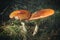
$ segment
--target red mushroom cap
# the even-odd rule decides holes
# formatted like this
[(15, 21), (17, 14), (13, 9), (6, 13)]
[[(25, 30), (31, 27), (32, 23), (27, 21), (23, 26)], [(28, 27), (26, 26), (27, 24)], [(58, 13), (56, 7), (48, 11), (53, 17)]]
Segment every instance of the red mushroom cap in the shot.
[(47, 17), (53, 15), (54, 14), (54, 10), (52, 9), (41, 9), (43, 10), (39, 10), (35, 12), (34, 12), (29, 20), (34, 20)]
[(11, 18), (19, 19), (22, 20), (29, 19), (31, 14), (30, 13), (29, 11), (25, 10), (16, 10), (12, 12), (9, 16)]

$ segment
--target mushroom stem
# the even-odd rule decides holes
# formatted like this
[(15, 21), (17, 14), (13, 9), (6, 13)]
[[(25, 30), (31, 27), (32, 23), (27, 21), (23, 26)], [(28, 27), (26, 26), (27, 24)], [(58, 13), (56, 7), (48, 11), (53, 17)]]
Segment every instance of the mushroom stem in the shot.
[(32, 33), (33, 36), (37, 33), (38, 29), (38, 25), (36, 24), (33, 34)]
[(23, 40), (26, 40), (26, 36), (27, 32), (25, 25), (25, 23), (23, 22), (21, 22), (22, 26), (21, 28), (22, 30), (21, 31), (23, 36)]
[(23, 22), (21, 22), (23, 30), (26, 32), (27, 32), (25, 25), (25, 23)]

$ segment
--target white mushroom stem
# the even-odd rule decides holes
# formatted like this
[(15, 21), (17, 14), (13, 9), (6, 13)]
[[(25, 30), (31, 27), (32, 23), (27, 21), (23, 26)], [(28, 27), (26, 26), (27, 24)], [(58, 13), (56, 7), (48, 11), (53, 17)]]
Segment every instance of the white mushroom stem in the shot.
[(38, 25), (36, 24), (33, 34), (32, 33), (33, 36), (37, 33), (38, 29)]
[(26, 39), (27, 30), (24, 22), (21, 22), (22, 26), (21, 27), (22, 30), (21, 31), (23, 36), (23, 40), (27, 40)]
[(22, 26), (22, 29), (25, 31), (23, 32), (27, 32), (26, 27), (24, 22), (21, 22)]

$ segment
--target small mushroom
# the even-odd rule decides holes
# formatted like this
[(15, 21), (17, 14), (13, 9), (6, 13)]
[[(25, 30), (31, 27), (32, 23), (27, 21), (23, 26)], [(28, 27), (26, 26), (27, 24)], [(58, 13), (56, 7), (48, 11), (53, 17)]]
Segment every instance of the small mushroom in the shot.
[[(29, 20), (35, 20), (43, 18), (48, 17), (54, 14), (54, 10), (52, 9), (41, 9), (43, 10), (39, 10), (33, 13), (30, 18)], [(38, 22), (36, 22), (35, 31), (34, 29), (33, 36), (37, 33), (38, 29)]]

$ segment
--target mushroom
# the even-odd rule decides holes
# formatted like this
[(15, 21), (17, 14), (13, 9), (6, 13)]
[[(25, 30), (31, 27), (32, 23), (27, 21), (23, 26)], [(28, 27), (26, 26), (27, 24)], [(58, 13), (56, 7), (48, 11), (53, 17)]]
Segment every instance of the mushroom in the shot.
[[(43, 18), (48, 17), (54, 14), (54, 10), (52, 9), (41, 9), (43, 10), (39, 10), (33, 13), (30, 18), (29, 20), (35, 20)], [(37, 25), (38, 25), (36, 21), (36, 25), (34, 32), (33, 31), (33, 36), (37, 33), (38, 29), (38, 26)]]
[(43, 10), (39, 10), (33, 13), (30, 18), (29, 20), (34, 20), (44, 18), (50, 16), (54, 14), (54, 10), (52, 9), (41, 9)]
[(26, 20), (30, 18), (30, 12), (26, 10), (16, 10), (12, 12), (9, 16), (11, 18), (13, 18), (21, 20)]
[[(52, 9), (41, 9), (43, 10), (39, 10), (31, 14), (29, 11), (25, 10), (16, 10), (12, 12), (9, 16), (11, 18), (19, 19), (20, 21), (23, 20), (32, 21), (30, 20), (35, 20), (43, 18), (48, 17), (54, 14), (54, 10)], [(38, 29), (38, 25), (36, 21), (36, 25), (33, 33), (33, 36), (37, 33)], [(27, 32), (24, 22), (21, 22), (24, 32), (27, 33)]]
[(25, 23), (21, 20), (26, 20), (30, 18), (30, 14), (31, 15), (29, 11), (25, 10), (16, 10), (14, 11), (8, 16), (12, 19), (13, 18), (21, 21), (22, 26), (19, 27), (22, 29), (21, 31), (23, 35), (23, 40), (27, 39), (26, 38), (25, 35), (26, 37), (27, 31), (25, 25)]

